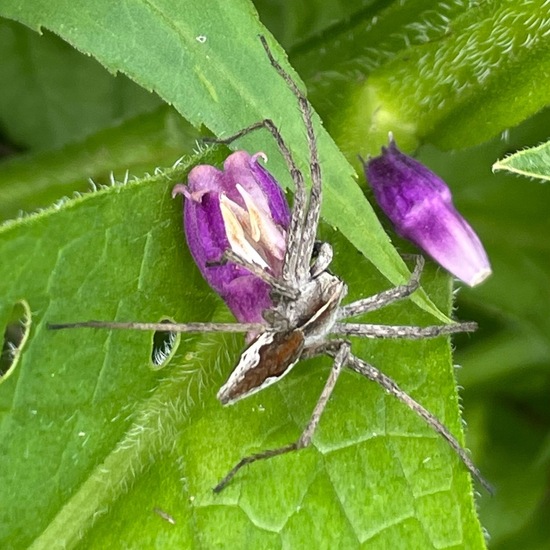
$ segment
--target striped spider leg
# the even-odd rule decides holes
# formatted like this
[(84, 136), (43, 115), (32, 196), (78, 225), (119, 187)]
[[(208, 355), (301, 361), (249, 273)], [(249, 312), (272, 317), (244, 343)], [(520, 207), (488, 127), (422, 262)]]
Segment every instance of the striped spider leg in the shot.
[[(236, 187), (248, 209), (248, 215), (243, 215), (244, 209), (222, 193), (219, 204), (229, 245), (217, 258), (203, 262), (203, 269), (222, 268), (228, 264), (242, 269), (268, 287), (271, 304), (261, 312), (261, 318), (253, 322), (223, 323), (124, 323), (95, 321), (49, 325), (54, 329), (78, 327), (119, 328), (181, 332), (247, 332), (252, 340), (241, 356), (237, 365), (216, 395), (223, 405), (231, 404), (257, 392), (280, 380), (302, 359), (328, 354), (334, 361), (323, 390), (300, 437), (288, 445), (255, 453), (240, 460), (214, 488), (215, 493), (223, 490), (243, 466), (309, 446), (341, 371), (346, 367), (377, 383), (416, 413), (447, 441), (471, 473), (487, 489), (492, 490), (464, 449), (440, 421), (401, 389), (394, 381), (369, 364), (352, 354), (350, 343), (344, 338), (350, 335), (371, 338), (397, 338), (422, 339), (475, 330), (476, 323), (454, 323), (449, 325), (425, 327), (377, 325), (346, 322), (351, 318), (386, 306), (411, 295), (418, 287), (424, 260), (418, 255), (415, 268), (408, 283), (346, 305), (340, 305), (347, 292), (347, 287), (341, 279), (327, 271), (333, 255), (330, 244), (316, 242), (322, 198), (322, 181), (310, 104), (302, 91), (274, 57), (264, 37), (259, 37), (272, 66), (286, 83), (296, 98), (307, 135), (311, 188), (307, 191), (303, 176), (276, 125), (268, 119), (256, 123), (227, 138), (215, 141), (228, 144), (249, 133), (263, 128), (269, 131), (275, 140), (288, 168), (294, 184), (294, 202), (284, 234), (284, 250), (279, 271), (273, 269), (267, 258), (278, 254), (270, 242), (270, 235), (280, 235), (260, 204), (237, 182)], [(174, 191), (185, 195), (187, 203), (201, 200), (204, 191), (177, 185)]]

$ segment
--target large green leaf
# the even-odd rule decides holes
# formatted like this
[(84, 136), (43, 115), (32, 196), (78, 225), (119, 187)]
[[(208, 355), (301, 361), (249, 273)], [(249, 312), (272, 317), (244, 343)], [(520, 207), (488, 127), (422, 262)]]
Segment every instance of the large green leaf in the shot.
[(541, 75), (547, 74), (550, 64), (550, 45), (547, 36), (550, 31), (550, 5), (545, 1), (493, 0), (479, 3), (457, 2), (434, 9), (433, 2), (416, 0), (407, 2), (389, 2), (367, 8), (334, 29), (302, 46), (298, 44), (291, 58), (296, 66), (312, 84), (311, 97), (336, 142), (364, 154), (375, 154), (390, 130), (404, 149), (415, 149), (423, 140), (448, 149), (465, 148), (485, 141), (536, 113), (550, 102), (548, 87), (542, 84)]
[[(247, 468), (222, 495), (213, 495), (211, 488), (244, 453), (292, 441), (304, 426), (329, 370), (327, 362), (309, 362), (274, 387), (225, 410), (215, 399), (215, 392), (235, 362), (242, 338), (184, 336), (170, 365), (159, 371), (151, 367), (152, 335), (145, 333), (94, 331), (50, 332), (45, 323), (89, 318), (158, 320), (169, 316), (180, 321), (228, 317), (223, 304), (207, 289), (181, 241), (179, 201), (170, 200), (170, 185), (182, 177), (182, 170), (164, 176), (103, 190), (2, 229), (2, 256), (27, 261), (3, 263), (1, 294), (6, 307), (23, 297), (32, 307), (31, 341), (12, 375), (1, 385), (2, 449), (11, 466), (1, 481), (5, 514), (2, 538), (17, 547), (53, 548), (56, 544), (71, 546), (85, 534), (85, 547), (104, 547), (112, 537), (115, 524), (120, 545), (143, 543), (206, 547), (242, 545), (244, 540), (255, 547), (300, 546), (314, 540), (321, 546), (345, 540), (348, 548), (364, 543), (382, 548), (406, 538), (413, 547), (483, 547), (483, 542), (472, 503), (467, 472), (445, 443), (407, 409), (355, 374), (343, 374), (311, 449)], [(447, 342), (356, 344), (356, 351), (399, 379), (408, 390), (459, 434), (461, 430)], [(337, 249), (336, 271), (346, 276), (353, 296), (385, 287), (384, 282), (334, 231), (325, 231)], [(371, 318), (376, 322), (426, 323), (431, 319), (401, 305)], [(425, 281), (430, 290), (442, 292), (437, 301), (445, 310), (449, 307), (446, 278), (428, 273)], [(177, 521), (174, 527), (153, 511), (159, 507)]]

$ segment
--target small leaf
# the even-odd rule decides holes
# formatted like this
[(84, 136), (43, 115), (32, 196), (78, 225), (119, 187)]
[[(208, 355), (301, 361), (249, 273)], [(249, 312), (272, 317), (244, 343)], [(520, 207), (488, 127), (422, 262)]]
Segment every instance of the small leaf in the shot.
[(499, 171), (508, 171), (520, 175), (545, 181), (550, 181), (550, 142), (546, 142), (538, 146), (519, 151), (500, 160), (494, 163), (492, 168), (494, 172)]

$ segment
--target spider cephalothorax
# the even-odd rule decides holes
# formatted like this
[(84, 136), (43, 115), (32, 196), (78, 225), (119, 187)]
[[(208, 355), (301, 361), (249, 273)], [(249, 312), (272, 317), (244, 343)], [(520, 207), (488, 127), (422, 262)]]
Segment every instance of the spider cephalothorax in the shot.
[(412, 276), (407, 283), (342, 306), (347, 290), (345, 283), (327, 270), (333, 255), (329, 244), (316, 241), (322, 195), (322, 183), (310, 106), (304, 94), (272, 55), (265, 38), (259, 37), (272, 65), (296, 96), (307, 133), (310, 155), (311, 191), (307, 192), (303, 176), (272, 120), (261, 121), (220, 142), (228, 144), (252, 131), (265, 128), (273, 135), (287, 164), (295, 186), (293, 207), (290, 212), (276, 181), (259, 163), (260, 153), (251, 156), (243, 151), (234, 152), (225, 162), (223, 172), (209, 166), (197, 166), (189, 173), (188, 186), (180, 184), (174, 188), (173, 195), (185, 194), (185, 227), (188, 244), (196, 263), (206, 279), (225, 301), (237, 318), (238, 323), (122, 323), (98, 321), (50, 325), (50, 328), (96, 327), (185, 332), (246, 332), (249, 344), (227, 381), (217, 393), (222, 404), (233, 403), (278, 381), (301, 359), (324, 355), (334, 358), (332, 369), (307, 425), (298, 440), (286, 446), (257, 453), (243, 458), (213, 489), (219, 493), (244, 465), (302, 448), (309, 444), (342, 369), (346, 366), (380, 385), (418, 414), (448, 442), (474, 476), (489, 488), (470, 458), (447, 428), (378, 369), (352, 354), (347, 336), (420, 339), (476, 330), (476, 323), (459, 323), (428, 327), (377, 325), (345, 322), (350, 318), (378, 309), (412, 294), (418, 287), (424, 260), (418, 255)]

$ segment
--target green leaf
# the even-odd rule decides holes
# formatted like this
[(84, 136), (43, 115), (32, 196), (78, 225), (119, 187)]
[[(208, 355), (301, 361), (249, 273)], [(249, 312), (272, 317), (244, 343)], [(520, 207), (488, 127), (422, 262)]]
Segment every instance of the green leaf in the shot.
[(546, 181), (550, 180), (550, 142), (546, 142), (538, 146), (520, 151), (494, 163), (493, 166), (493, 171), (506, 171), (528, 177), (539, 179)]
[[(220, 496), (212, 495), (211, 488), (243, 454), (293, 441), (306, 423), (329, 370), (327, 361), (304, 363), (279, 384), (232, 407), (223, 409), (215, 399), (216, 391), (235, 363), (243, 338), (184, 336), (170, 364), (159, 371), (150, 366), (152, 335), (128, 331), (47, 331), (45, 323), (92, 318), (125, 320), (175, 318), (180, 321), (228, 318), (223, 304), (206, 286), (182, 244), (179, 201), (170, 200), (170, 186), (184, 176), (181, 169), (155, 178), (99, 191), (42, 214), (4, 227), (0, 239), (2, 257), (41, 259), (38, 267), (28, 270), (28, 261), (3, 263), (0, 276), (3, 305), (25, 296), (32, 310), (31, 338), (14, 373), (1, 387), (0, 406), (5, 412), (0, 441), (11, 468), (0, 481), (9, 518), (1, 520), (3, 541), (8, 537), (18, 547), (50, 548), (58, 543), (73, 547), (82, 535), (84, 548), (105, 547), (116, 523), (118, 543), (135, 546), (137, 540), (168, 544), (234, 547), (246, 540), (254, 546), (268, 547), (345, 540), (351, 548), (363, 543), (382, 548), (405, 538), (415, 547), (484, 547), (472, 502), (469, 476), (443, 440), (400, 403), (353, 373), (343, 374), (310, 450), (248, 466)], [(461, 429), (447, 341), (354, 343), (356, 352), (389, 373), (459, 435)], [(337, 253), (334, 269), (349, 281), (351, 298), (385, 288), (384, 280), (337, 233), (326, 228), (322, 234), (333, 242)], [(431, 317), (400, 305), (370, 317), (373, 322), (427, 323)], [(428, 271), (424, 281), (444, 310), (449, 308), (447, 279)], [(175, 527), (154, 512), (157, 507), (176, 519)], [(192, 163), (220, 161), (210, 153)]]
[[(404, 35), (401, 50), (395, 52), (395, 40), (389, 43), (388, 60), (380, 65), (380, 60), (370, 54), (370, 38), (363, 28), (343, 28), (341, 39), (353, 44), (355, 54), (348, 70), (365, 67), (369, 77), (354, 80), (343, 78), (340, 72), (333, 73), (332, 86), (338, 88), (339, 101), (335, 102), (330, 85), (324, 84), (322, 90), (339, 109), (328, 117), (320, 111), (337, 143), (353, 144), (353, 149), (374, 155), (392, 130), (402, 148), (415, 149), (421, 141), (426, 141), (446, 149), (466, 147), (481, 143), (536, 113), (550, 102), (547, 86), (541, 86), (540, 75), (550, 68), (550, 46), (547, 35), (550, 30), (550, 5), (544, 0), (526, 3), (515, 0), (497, 0), (474, 4), (462, 4), (451, 12), (451, 19), (439, 12), (440, 20), (446, 21), (446, 25), (410, 24), (408, 33), (399, 34), (399, 25), (395, 31), (398, 38)], [(375, 34), (380, 15), (382, 26), (392, 24), (393, 20), (382, 10), (373, 26)], [(410, 29), (418, 29), (421, 40), (417, 38), (413, 47), (407, 47)], [(350, 124), (350, 120), (365, 120), (363, 125)], [(395, 10), (394, 4), (387, 10)], [(376, 50), (378, 55), (385, 50)]]

